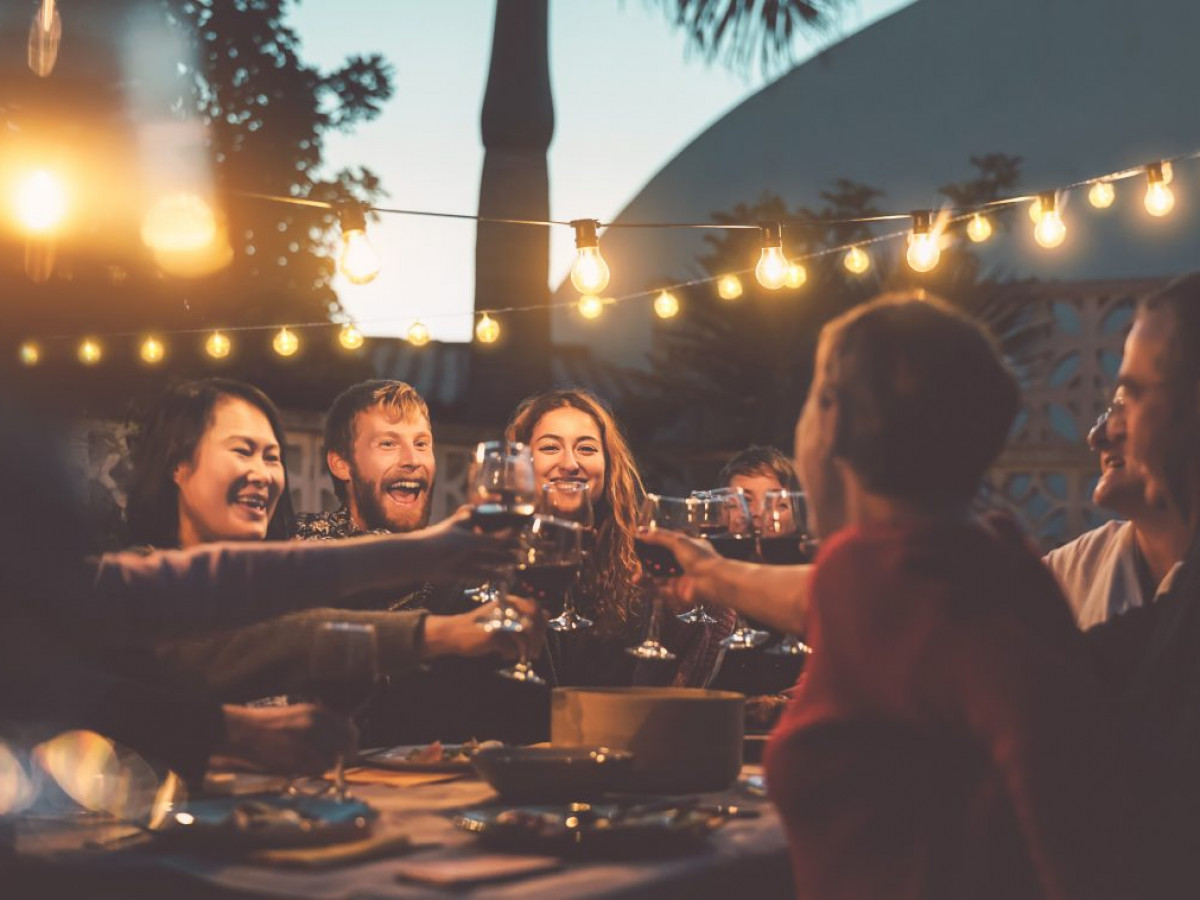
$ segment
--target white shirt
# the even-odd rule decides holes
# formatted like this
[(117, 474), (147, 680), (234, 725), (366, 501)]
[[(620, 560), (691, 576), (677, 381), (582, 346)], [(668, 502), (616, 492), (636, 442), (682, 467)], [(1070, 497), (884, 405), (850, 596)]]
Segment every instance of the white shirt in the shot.
[(1159, 586), (1153, 597), (1145, 597), (1138, 577), (1133, 526), (1131, 522), (1114, 520), (1082, 535), (1075, 540), (1046, 554), (1043, 560), (1056, 577), (1067, 598), (1080, 628), (1086, 629), (1115, 616), (1158, 599), (1168, 591), (1179, 566), (1173, 567)]

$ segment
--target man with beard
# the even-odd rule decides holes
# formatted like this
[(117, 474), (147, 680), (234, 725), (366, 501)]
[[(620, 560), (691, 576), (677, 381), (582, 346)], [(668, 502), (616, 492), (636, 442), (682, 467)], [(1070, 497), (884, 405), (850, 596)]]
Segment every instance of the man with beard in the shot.
[(416, 389), (401, 381), (369, 380), (350, 387), (335, 399), (326, 417), (325, 434), (326, 461), (341, 507), (333, 513), (300, 514), (296, 521), (296, 537), (301, 540), (351, 537), (370, 532), (408, 532), (427, 526), (430, 514), (431, 492), (436, 470), (433, 439), (427, 405)]
[[(370, 380), (351, 386), (335, 399), (327, 414), (324, 432), (326, 463), (342, 507), (333, 512), (298, 515), (295, 525), (296, 540), (323, 540), (391, 532), (408, 532), (425, 528), (430, 518), (432, 489), (437, 468), (428, 405), (411, 385), (397, 380)], [(511, 739), (519, 738), (505, 712), (512, 704), (512, 685), (495, 677), (496, 657), (437, 661), (382, 691), (359, 721), (365, 746), (466, 740), (473, 737)], [(370, 603), (382, 610), (425, 609), (440, 615), (457, 615), (476, 608), (464, 594), (465, 585), (436, 586), (418, 581), (409, 588)]]

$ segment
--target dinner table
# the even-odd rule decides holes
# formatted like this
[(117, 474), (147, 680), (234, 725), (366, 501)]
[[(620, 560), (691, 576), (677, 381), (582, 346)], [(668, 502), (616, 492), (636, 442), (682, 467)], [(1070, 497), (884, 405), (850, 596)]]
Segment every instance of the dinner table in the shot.
[[(723, 792), (683, 799), (722, 811), (722, 825), (688, 846), (657, 850), (650, 844), (633, 853), (548, 852), (518, 853), (486, 846), (478, 836), (455, 825), (455, 817), (466, 810), (495, 809), (501, 800), (487, 783), (468, 773), (401, 773), (364, 767), (347, 772), (353, 797), (375, 810), (370, 838), (342, 854), (245, 852), (236, 847), (194, 848), (100, 814), (78, 812), (9, 819), (8, 847), (0, 864), (4, 897), (77, 897), (98, 900), (109, 897), (227, 898), (280, 897), (331, 900), (465, 896), (475, 898), (549, 898), (790, 897), (792, 885), (784, 834), (778, 815), (762, 795), (761, 767), (745, 765), (735, 785)], [(247, 796), (268, 783), (259, 776), (224, 774), (209, 780), (209, 790)]]

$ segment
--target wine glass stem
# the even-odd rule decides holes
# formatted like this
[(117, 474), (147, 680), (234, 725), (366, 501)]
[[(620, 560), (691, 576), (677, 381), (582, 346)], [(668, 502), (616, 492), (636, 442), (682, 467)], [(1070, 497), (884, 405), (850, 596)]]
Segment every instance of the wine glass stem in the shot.
[(345, 802), (347, 798), (347, 791), (345, 779), (345, 757), (344, 753), (338, 753), (335, 760), (334, 775), (334, 788), (335, 800), (338, 802)]
[(647, 641), (654, 643), (659, 643), (659, 636), (663, 605), (662, 597), (657, 582), (652, 589), (651, 612), (647, 632)]

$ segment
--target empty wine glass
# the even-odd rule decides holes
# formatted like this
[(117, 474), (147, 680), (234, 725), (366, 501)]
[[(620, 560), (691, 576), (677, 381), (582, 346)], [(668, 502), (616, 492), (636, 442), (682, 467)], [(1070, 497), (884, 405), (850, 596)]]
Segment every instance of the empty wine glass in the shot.
[[(577, 577), (582, 560), (582, 528), (578, 523), (561, 520), (548, 516), (536, 515), (530, 525), (522, 532), (520, 558), (516, 573), (517, 592), (545, 606), (561, 602)], [(526, 651), (517, 663), (506, 669), (500, 670), (499, 674), (513, 680), (536, 684), (546, 683), (534, 670)]]
[[(594, 525), (594, 513), (590, 495), (590, 487), (587, 482), (573, 481), (559, 481), (546, 483), (542, 488), (541, 512), (558, 519), (577, 523), (581, 528), (582, 556), (585, 561), (590, 557), (595, 544)], [(593, 621), (580, 614), (575, 606), (575, 592), (578, 582), (578, 577), (564, 595), (562, 611), (547, 623), (550, 629), (560, 632), (572, 632), (593, 627)]]
[[(772, 489), (764, 492), (759, 538), (761, 558), (767, 565), (800, 565), (810, 561), (806, 523), (806, 504), (802, 492), (784, 489)], [(779, 644), (768, 648), (765, 652), (772, 655), (793, 657), (810, 654), (812, 649), (795, 635), (786, 635)]]
[[(676, 656), (659, 640), (662, 612), (661, 585), (665, 580), (682, 575), (683, 571), (672, 551), (665, 547), (649, 543), (637, 536), (635, 540), (635, 549), (644, 573), (651, 582), (651, 606), (646, 637), (639, 645), (627, 649), (628, 653), (640, 659), (662, 661), (673, 660)], [(695, 498), (676, 498), (647, 494), (639, 510), (638, 521), (639, 532), (659, 530), (678, 531), (695, 537), (699, 536), (700, 501)]]
[[(328, 622), (322, 624), (314, 633), (309, 655), (309, 687), (320, 704), (351, 719), (368, 704), (380, 681), (376, 630), (374, 625), (343, 622)], [(344, 770), (345, 762), (344, 753), (339, 753), (336, 758), (334, 773), (334, 796), (340, 802), (347, 800)]]
[[(468, 490), (473, 509), (471, 519), (474, 525), (487, 531), (526, 527), (534, 516), (538, 494), (531, 456), (527, 445), (505, 441), (481, 442), (477, 447), (469, 475)], [(522, 632), (528, 624), (520, 614), (507, 603), (507, 583), (512, 573), (503, 573), (496, 581), (490, 584), (490, 591), (495, 600), (494, 610), (480, 621), (480, 627), (490, 631)]]

